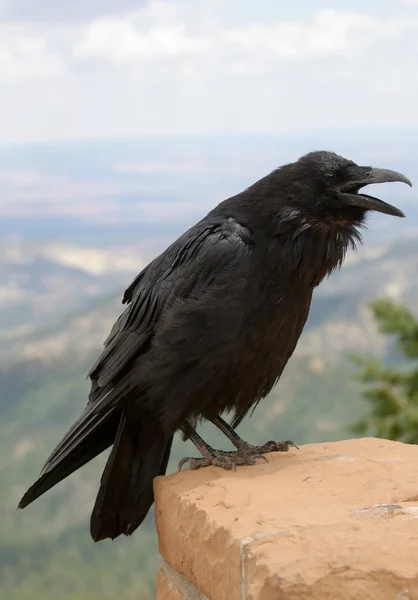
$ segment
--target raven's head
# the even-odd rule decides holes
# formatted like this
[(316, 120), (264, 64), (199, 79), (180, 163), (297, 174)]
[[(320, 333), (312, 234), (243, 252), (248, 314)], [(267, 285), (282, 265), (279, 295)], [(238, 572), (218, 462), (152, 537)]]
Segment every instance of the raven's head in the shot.
[(298, 172), (302, 176), (299, 181), (305, 181), (306, 187), (314, 191), (315, 199), (304, 194), (305, 202), (309, 202), (312, 215), (316, 217), (326, 216), (330, 218), (341, 218), (357, 220), (361, 221), (367, 211), (375, 211), (399, 217), (405, 216), (401, 210), (375, 197), (359, 192), (363, 187), (370, 184), (389, 182), (402, 182), (412, 186), (410, 180), (402, 174), (392, 170), (360, 166), (332, 152), (316, 151), (305, 155), (294, 164)]

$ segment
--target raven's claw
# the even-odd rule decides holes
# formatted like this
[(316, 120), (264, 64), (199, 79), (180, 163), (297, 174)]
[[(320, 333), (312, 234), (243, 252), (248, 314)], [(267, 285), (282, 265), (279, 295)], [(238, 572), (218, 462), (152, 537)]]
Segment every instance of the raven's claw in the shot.
[(200, 458), (185, 457), (179, 462), (178, 470), (181, 470), (184, 464), (188, 463), (191, 470), (194, 470), (211, 465), (219, 467), (228, 470), (234, 470), (235, 472), (237, 466), (256, 465), (256, 459), (260, 458), (267, 462), (268, 462), (267, 458), (260, 453), (255, 449), (248, 445), (248, 449), (245, 447), (238, 451), (230, 451), (216, 450), (211, 448), (206, 452), (204, 457)]
[(276, 441), (270, 440), (263, 445), (255, 447), (258, 452), (262, 454), (273, 452), (287, 452), (291, 446), (299, 450), (299, 448), (294, 442), (290, 440), (282, 441)]

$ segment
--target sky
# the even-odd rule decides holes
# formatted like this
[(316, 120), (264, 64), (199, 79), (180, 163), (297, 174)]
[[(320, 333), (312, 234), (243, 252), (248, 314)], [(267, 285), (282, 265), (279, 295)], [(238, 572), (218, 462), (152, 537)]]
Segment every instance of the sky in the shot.
[(159, 136), (266, 133), (345, 132), (411, 128), (418, 125), (418, 0), (295, 0), (285, 3), (275, 0), (115, 0), (73, 0), (65, 2), (54, 0), (0, 0), (0, 142), (19, 142)]

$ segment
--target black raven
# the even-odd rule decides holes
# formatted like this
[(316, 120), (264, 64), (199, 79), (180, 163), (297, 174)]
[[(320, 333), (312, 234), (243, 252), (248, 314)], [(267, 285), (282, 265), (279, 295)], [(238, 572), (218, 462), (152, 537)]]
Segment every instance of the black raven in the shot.
[[(102, 353), (89, 373), (92, 383), (87, 408), (49, 457), (39, 478), (24, 495), (18, 507), (24, 507), (107, 448), (113, 445), (103, 473), (91, 520), (91, 535), (95, 541), (130, 534), (141, 524), (153, 502), (153, 478), (166, 472), (174, 433), (179, 430), (196, 445), (203, 458), (185, 458), (192, 469), (211, 464), (226, 468), (252, 463), (266, 452), (287, 450), (293, 442), (272, 442), (256, 447), (244, 442), (233, 429), (256, 404), (270, 392), (292, 354), (308, 317), (313, 290), (327, 276), (342, 264), (346, 251), (361, 241), (360, 229), (364, 225), (366, 213), (371, 210), (400, 217), (404, 216), (400, 209), (359, 191), (368, 184), (396, 181), (412, 184), (404, 175), (390, 170), (362, 167), (331, 152), (317, 151), (275, 170), (241, 193), (222, 202), (147, 266), (126, 290), (122, 301), (128, 305), (111, 330)], [(196, 423), (205, 418), (221, 429), (237, 448), (233, 453), (210, 448), (195, 431)], [(225, 412), (233, 412), (232, 427), (220, 417)]]

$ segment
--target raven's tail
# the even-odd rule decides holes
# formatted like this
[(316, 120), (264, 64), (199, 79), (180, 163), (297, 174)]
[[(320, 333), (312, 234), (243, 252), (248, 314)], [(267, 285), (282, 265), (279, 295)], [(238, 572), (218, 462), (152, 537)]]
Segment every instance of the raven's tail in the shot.
[(139, 526), (146, 516), (154, 500), (153, 491), (153, 481), (154, 477), (165, 474), (170, 454), (173, 436), (168, 438), (157, 432), (145, 421), (131, 424), (123, 413), (120, 420), (113, 447), (102, 476), (101, 483), (91, 517), (90, 531), (93, 539), (97, 541), (109, 538), (113, 539), (122, 534), (131, 535)]
[(121, 534), (130, 535), (143, 521), (153, 502), (153, 477), (165, 474), (171, 450), (172, 436), (166, 437), (150, 425), (149, 420), (131, 422), (127, 420), (124, 410), (116, 408), (117, 403), (111, 402), (118, 393), (112, 390), (103, 400), (102, 405), (88, 406), (83, 414), (67, 433), (48, 459), (39, 478), (26, 492), (19, 503), (19, 508), (24, 508), (51, 488), (113, 444), (103, 475), (91, 518), (91, 535), (95, 541), (107, 538), (115, 538)]
[(18, 508), (24, 508), (61, 481), (112, 445), (115, 439), (121, 412), (117, 412), (111, 407), (107, 407), (101, 415), (88, 407), (82, 415), (70, 429), (55, 449), (47, 461), (38, 480), (29, 488), (20, 501)]

